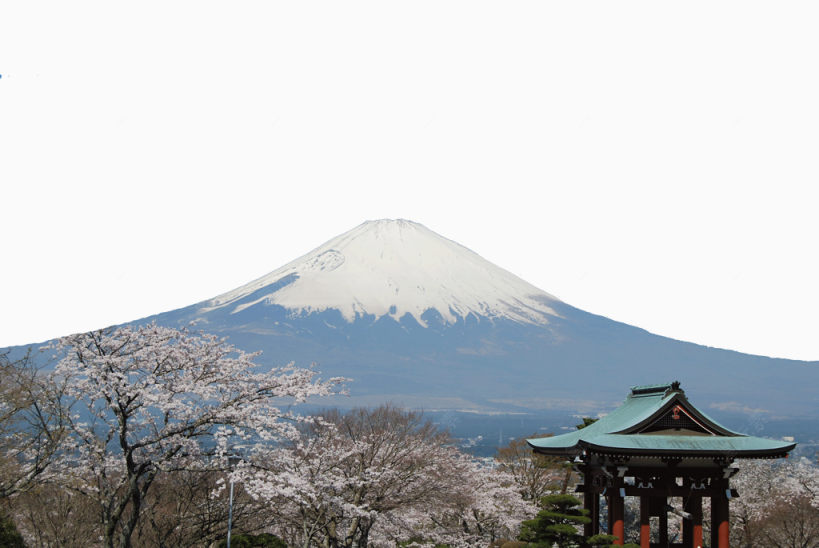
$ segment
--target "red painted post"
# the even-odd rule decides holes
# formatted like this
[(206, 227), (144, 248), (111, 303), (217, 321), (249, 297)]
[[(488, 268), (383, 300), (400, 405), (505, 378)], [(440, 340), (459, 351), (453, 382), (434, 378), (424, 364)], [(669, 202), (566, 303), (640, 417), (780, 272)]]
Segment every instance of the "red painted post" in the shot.
[(729, 516), (728, 499), (721, 488), (712, 498), (712, 519), (711, 524), (712, 528), (711, 541), (712, 548), (730, 548), (729, 541)]
[(613, 536), (617, 537), (613, 544), (616, 545), (624, 545), (624, 520), (620, 519), (621, 520), (616, 520), (614, 525), (613, 532)]
[[(719, 526), (719, 537), (718, 548), (730, 548), (729, 537), (729, 523), (727, 519), (724, 519)], [(727, 506), (727, 500), (726, 503)]]
[(696, 496), (691, 499), (692, 506), (690, 512), (692, 515), (693, 528), (692, 526), (692, 548), (703, 548), (703, 526), (702, 524), (703, 518), (702, 497)]
[(610, 496), (611, 505), (610, 509), (612, 522), (611, 534), (617, 537), (613, 544), (616, 545), (623, 545), (625, 537), (624, 516), (624, 499), (619, 496), (619, 492), (615, 492)]
[(640, 548), (650, 548), (650, 524), (649, 501), (648, 496), (640, 496)]

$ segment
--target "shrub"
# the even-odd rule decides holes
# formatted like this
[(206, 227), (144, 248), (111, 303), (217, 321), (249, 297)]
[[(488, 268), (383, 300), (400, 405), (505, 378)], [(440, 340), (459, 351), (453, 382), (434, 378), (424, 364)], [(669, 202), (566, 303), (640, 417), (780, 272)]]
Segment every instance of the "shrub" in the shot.
[(0, 546), (10, 548), (25, 548), (25, 544), (13, 521), (7, 516), (3, 514), (0, 514)]
[[(231, 548), (288, 548), (285, 542), (278, 537), (268, 533), (264, 533), (257, 535), (239, 534), (235, 535), (231, 535)], [(217, 548), (226, 548), (228, 540), (224, 539), (217, 544)]]

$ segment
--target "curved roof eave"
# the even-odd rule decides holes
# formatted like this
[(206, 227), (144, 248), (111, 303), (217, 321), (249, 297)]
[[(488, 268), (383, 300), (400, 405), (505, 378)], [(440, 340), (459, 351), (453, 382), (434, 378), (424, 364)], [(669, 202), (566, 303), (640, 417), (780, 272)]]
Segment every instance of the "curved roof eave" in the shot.
[[(577, 455), (585, 450), (613, 454), (650, 455), (666, 456), (671, 455), (700, 457), (704, 456), (750, 458), (772, 458), (785, 457), (797, 444), (744, 435), (728, 429), (700, 411), (689, 402), (676, 382), (669, 385), (653, 385), (633, 388), (622, 405), (585, 428), (551, 437), (528, 439), (527, 443), (536, 453), (564, 456)], [(712, 435), (687, 435), (683, 433), (667, 435), (640, 433), (665, 414), (669, 413), (678, 404)]]
[(774, 458), (786, 458), (797, 444), (761, 449), (724, 449), (696, 448), (688, 449), (670, 448), (614, 447), (583, 442), (578, 447), (594, 453), (630, 456), (655, 457), (665, 457), (672, 456), (684, 458), (716, 458), (728, 456), (741, 459)]

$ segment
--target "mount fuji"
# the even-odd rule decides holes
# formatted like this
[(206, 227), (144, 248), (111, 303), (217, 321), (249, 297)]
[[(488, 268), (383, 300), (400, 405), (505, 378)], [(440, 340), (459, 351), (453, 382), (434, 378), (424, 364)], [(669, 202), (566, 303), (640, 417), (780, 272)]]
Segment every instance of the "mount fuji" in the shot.
[(404, 220), (381, 220), (367, 222), (333, 239), (302, 257), (269, 274), (214, 299), (201, 309), (202, 314), (226, 307), (233, 315), (259, 304), (278, 305), (299, 316), (336, 309), (349, 324), (369, 315), (377, 319), (389, 317), (398, 322), (411, 319), (423, 327), (428, 327), (424, 314), (433, 310), (442, 323), (453, 325), (468, 318), (505, 319), (524, 324), (543, 324), (557, 314), (548, 305), (557, 299), (487, 261), (468, 249), (433, 232), (422, 225)]
[(368, 221), (269, 274), (208, 301), (141, 320), (176, 326), (194, 323), (196, 328), (228, 337), (228, 341), (245, 350), (263, 350), (259, 361), (269, 366), (295, 360), (300, 366), (315, 362), (322, 375), (351, 377), (349, 398), (337, 398), (336, 405), (368, 405), (386, 402), (429, 410), (457, 410), (481, 413), (529, 413), (550, 410), (585, 413), (613, 407), (631, 385), (679, 380), (700, 405), (718, 415), (733, 412), (762, 421), (775, 417), (812, 417), (819, 407), (819, 362), (804, 362), (755, 356), (678, 341), (577, 309), (419, 224), (404, 220)]

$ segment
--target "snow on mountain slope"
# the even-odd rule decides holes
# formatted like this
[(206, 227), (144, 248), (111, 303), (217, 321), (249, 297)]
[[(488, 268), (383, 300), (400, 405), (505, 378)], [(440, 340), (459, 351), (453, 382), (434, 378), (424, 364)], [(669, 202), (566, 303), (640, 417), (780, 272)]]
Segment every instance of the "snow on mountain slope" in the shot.
[[(227, 307), (234, 313), (259, 303), (280, 305), (297, 313), (308, 313), (337, 308), (348, 322), (361, 315), (390, 316), (397, 320), (408, 313), (423, 326), (422, 313), (433, 308), (450, 324), (472, 313), (480, 317), (503, 318), (525, 323), (548, 323), (548, 317), (557, 315), (548, 302), (560, 302), (556, 298), (489, 262), (470, 250), (433, 232), (420, 224), (405, 220), (379, 220), (366, 222), (326, 243), (300, 258), (256, 280), (207, 302), (201, 312)], [(264, 289), (288, 277), (295, 281), (273, 287), (268, 294)]]

